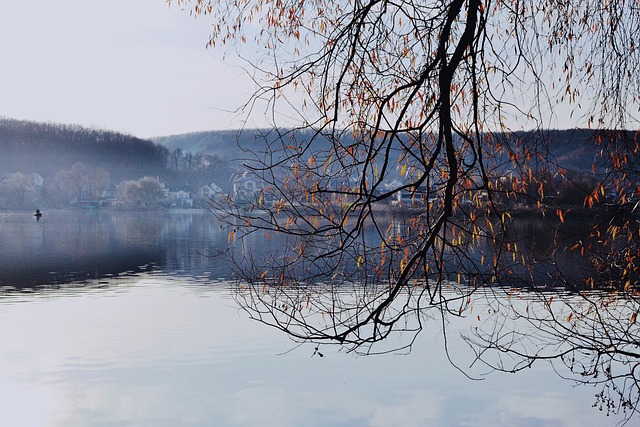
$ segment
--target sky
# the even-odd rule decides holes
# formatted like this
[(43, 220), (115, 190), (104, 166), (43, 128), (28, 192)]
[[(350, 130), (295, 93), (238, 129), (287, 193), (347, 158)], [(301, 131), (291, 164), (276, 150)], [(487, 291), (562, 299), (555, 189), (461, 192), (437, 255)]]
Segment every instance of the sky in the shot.
[[(247, 111), (238, 111), (250, 98), (255, 86), (233, 52), (207, 47), (211, 25), (206, 16), (194, 17), (174, 4), (170, 8), (164, 0), (31, 0), (26, 1), (4, 1), (0, 9), (0, 117), (47, 122), (74, 124), (126, 133), (145, 138), (209, 130), (267, 127), (269, 122), (257, 107), (248, 118)], [(559, 116), (545, 124), (549, 127), (566, 127), (579, 123), (569, 116), (571, 108), (557, 105), (553, 112)], [(279, 110), (277, 114), (295, 116), (295, 110), (285, 112)]]
[[(211, 29), (206, 17), (194, 18), (174, 4), (169, 7), (165, 0), (31, 0), (27, 1), (4, 1), (0, 7), (0, 117), (47, 122), (67, 123), (122, 132), (145, 138), (208, 130), (241, 128), (246, 115), (234, 111), (249, 99), (253, 85), (243, 71), (225, 59), (225, 51), (205, 47)], [(253, 127), (265, 126), (254, 117), (246, 126)]]

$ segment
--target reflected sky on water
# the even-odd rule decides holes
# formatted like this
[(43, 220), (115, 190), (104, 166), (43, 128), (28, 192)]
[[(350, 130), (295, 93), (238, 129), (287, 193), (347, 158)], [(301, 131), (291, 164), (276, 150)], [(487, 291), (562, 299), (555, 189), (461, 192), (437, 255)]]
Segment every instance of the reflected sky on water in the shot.
[[(281, 333), (251, 320), (236, 304), (226, 264), (219, 258), (202, 255), (227, 241), (227, 234), (207, 212), (151, 214), (86, 212), (46, 213), (40, 222), (26, 214), (0, 214), (4, 281), (17, 279), (21, 271), (36, 282), (42, 277), (55, 278), (44, 285), (17, 289), (7, 287), (0, 297), (0, 425), (43, 426), (402, 426), (561, 426), (614, 425), (621, 418), (607, 417), (592, 406), (596, 388), (575, 386), (559, 378), (545, 362), (515, 375), (493, 373), (485, 376), (482, 366), (471, 371), (483, 381), (470, 380), (450, 364), (444, 351), (441, 322), (437, 318), (422, 331), (411, 353), (358, 357), (331, 346), (321, 346), (322, 358), (314, 354), (315, 345), (298, 346)], [(448, 325), (450, 357), (462, 367), (470, 366), (470, 354), (458, 333), (469, 328), (471, 320), (459, 319)], [(38, 265), (40, 253), (52, 255), (31, 277), (22, 265)], [(57, 262), (73, 268), (45, 271)], [(118, 259), (105, 267), (102, 260)]]
[[(122, 283), (114, 279), (114, 286), (41, 291), (36, 293), (4, 295), (0, 303), (0, 336), (3, 340), (0, 355), (0, 417), (3, 425), (62, 426), (134, 425), (139, 426), (249, 426), (426, 426), (498, 425), (505, 426), (591, 426), (594, 415), (601, 426), (612, 420), (591, 408), (592, 390), (574, 387), (558, 378), (548, 365), (542, 364), (535, 369), (515, 375), (493, 374), (480, 381), (470, 381), (447, 362), (436, 324), (423, 333), (411, 354), (359, 357), (341, 352), (335, 347), (321, 347), (324, 357), (313, 356), (313, 345), (296, 346), (280, 333), (248, 319), (237, 307), (225, 282), (206, 287), (178, 278), (164, 278), (143, 273)], [(452, 358), (462, 360), (456, 353), (465, 351), (463, 342), (454, 340), (451, 347)]]

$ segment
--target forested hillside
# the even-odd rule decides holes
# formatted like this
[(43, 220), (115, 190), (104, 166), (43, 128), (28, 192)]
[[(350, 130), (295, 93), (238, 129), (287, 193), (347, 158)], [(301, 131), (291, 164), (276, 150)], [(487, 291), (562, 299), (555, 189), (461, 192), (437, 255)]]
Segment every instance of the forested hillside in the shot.
[[(124, 180), (133, 180), (146, 176), (157, 177), (171, 188), (184, 188), (193, 191), (213, 181), (226, 192), (231, 192), (231, 180), (234, 173), (245, 170), (245, 165), (256, 165), (255, 160), (260, 158), (266, 165), (281, 162), (286, 166), (296, 158), (283, 161), (285, 155), (291, 155), (292, 148), (304, 158), (330, 149), (331, 142), (309, 130), (295, 132), (285, 129), (268, 131), (256, 129), (237, 131), (214, 131), (159, 137), (153, 141), (111, 131), (85, 128), (75, 125), (32, 122), (0, 118), (0, 173), (8, 174), (37, 172), (49, 183), (55, 182), (61, 171), (68, 171), (79, 162), (90, 171), (101, 171), (110, 187)], [(592, 166), (606, 160), (609, 146), (597, 143), (597, 131), (581, 129), (567, 130), (553, 130), (534, 133), (522, 131), (510, 134), (493, 134), (491, 138), (502, 139), (506, 148), (517, 139), (527, 141), (518, 150), (526, 149), (528, 145), (538, 147), (542, 144), (549, 149), (544, 159), (532, 156), (529, 161), (548, 165), (554, 163), (571, 173), (571, 179), (586, 179), (601, 172)], [(343, 144), (349, 147), (351, 135), (345, 132)], [(392, 149), (401, 152), (401, 145), (397, 140)], [(625, 137), (633, 141), (634, 134), (630, 131)], [(499, 156), (515, 155), (505, 150)], [(547, 182), (556, 171), (540, 171), (551, 174)], [(496, 164), (508, 164), (497, 159)], [(581, 192), (578, 198), (585, 197)], [(392, 153), (391, 158), (398, 157)], [(620, 138), (622, 144), (625, 138)]]
[(598, 164), (607, 159), (607, 154), (612, 144), (624, 144), (629, 141), (634, 141), (635, 133), (628, 130), (625, 135), (620, 135), (614, 142), (608, 139), (606, 144), (599, 142), (600, 138), (597, 130), (589, 129), (568, 129), (566, 130), (552, 130), (533, 132), (516, 132), (512, 134), (498, 134), (498, 137), (509, 140), (522, 139), (529, 142), (531, 146), (537, 146), (538, 150), (545, 153), (545, 159), (532, 159), (531, 162), (540, 161), (557, 165), (565, 169), (580, 173), (593, 173), (594, 162)]
[[(153, 141), (165, 147), (171, 152), (178, 150), (185, 152), (199, 152), (215, 155), (227, 160), (235, 161), (240, 164), (246, 160), (255, 158), (255, 154), (265, 153), (267, 145), (273, 145), (275, 155), (278, 151), (277, 147), (291, 145), (303, 147), (311, 141), (310, 153), (316, 150), (325, 150), (330, 146), (329, 142), (318, 137), (309, 129), (295, 132), (284, 130), (280, 132), (250, 129), (239, 131), (210, 131), (158, 137)], [(597, 136), (595, 130), (585, 129), (570, 129), (566, 130), (550, 130), (542, 132), (528, 132), (524, 131), (507, 134), (499, 133), (492, 136), (509, 142), (518, 139), (530, 141), (531, 146), (543, 144), (550, 149), (548, 153), (561, 167), (578, 172), (588, 172), (592, 170), (593, 163), (601, 154), (602, 149), (606, 151), (606, 147), (593, 143)], [(634, 136), (630, 131), (627, 136), (631, 141)], [(401, 147), (396, 142), (397, 150)], [(282, 141), (277, 140), (282, 137)]]
[(166, 148), (147, 140), (111, 131), (84, 128), (76, 125), (49, 123), (42, 123), (9, 119), (0, 119), (0, 171), (11, 173), (17, 172), (26, 173), (37, 172), (43, 176), (51, 176), (61, 169), (68, 169), (74, 164), (80, 162), (91, 168), (102, 168), (109, 171), (113, 180), (129, 179), (146, 175), (156, 175), (164, 172), (169, 152)]
[[(184, 152), (199, 152), (214, 155), (240, 164), (249, 159), (254, 159), (264, 153), (272, 151), (277, 154), (281, 148), (288, 145), (304, 147), (309, 143), (311, 151), (327, 149), (329, 145), (328, 141), (311, 130), (307, 129), (294, 131), (289, 129), (270, 130), (256, 129), (246, 129), (242, 130), (224, 130), (199, 132), (152, 138), (154, 142), (165, 147), (171, 151), (180, 150)], [(350, 134), (346, 133), (343, 138), (351, 138)]]
[(106, 130), (90, 129), (75, 125), (52, 123), (43, 123), (0, 118), (0, 209), (22, 209), (34, 207), (60, 207), (77, 206), (81, 204), (97, 204), (99, 199), (108, 199), (111, 204), (116, 197), (121, 205), (126, 205), (121, 183), (135, 182), (146, 177), (151, 177), (170, 191), (183, 190), (193, 198), (203, 186), (214, 183), (227, 193), (231, 188), (230, 178), (236, 170), (233, 164), (216, 155), (177, 149), (171, 150), (152, 141), (138, 138), (134, 136)]
[(223, 131), (208, 131), (166, 136), (154, 137), (153, 141), (171, 151), (178, 149), (194, 153), (199, 152), (217, 155), (227, 159), (234, 159), (237, 155), (237, 149), (236, 142), (242, 133), (235, 130), (225, 130)]

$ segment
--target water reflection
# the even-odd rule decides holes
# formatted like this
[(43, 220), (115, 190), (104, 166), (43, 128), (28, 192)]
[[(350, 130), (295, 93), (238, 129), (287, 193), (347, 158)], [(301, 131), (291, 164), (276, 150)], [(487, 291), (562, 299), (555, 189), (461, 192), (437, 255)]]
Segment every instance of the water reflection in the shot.
[(2, 264), (0, 271), (0, 282), (3, 286), (20, 288), (44, 286), (53, 286), (80, 281), (96, 281), (116, 275), (131, 274), (143, 271), (158, 271), (166, 273), (202, 276), (209, 280), (229, 276), (225, 263), (212, 255), (214, 248), (226, 246), (226, 232), (220, 229), (213, 216), (207, 212), (172, 213), (143, 213), (96, 211), (52, 211), (37, 222), (30, 213), (0, 213), (0, 257)]
[[(216, 255), (230, 243), (228, 234), (209, 212), (166, 212), (153, 214), (97, 211), (49, 212), (38, 222), (29, 214), (0, 214), (1, 279), (6, 286), (38, 288), (36, 292), (6, 292), (0, 295), (0, 424), (41, 426), (156, 425), (263, 425), (286, 426), (347, 425), (351, 426), (486, 425), (546, 425), (579, 426), (592, 424), (597, 410), (590, 408), (598, 389), (575, 388), (558, 377), (550, 364), (537, 364), (515, 376), (500, 374), (485, 376), (489, 365), (480, 365), (464, 339), (479, 339), (496, 330), (502, 338), (514, 331), (509, 306), (510, 291), (494, 288), (469, 296), (476, 310), (463, 317), (449, 316), (443, 310), (416, 311), (420, 336), (408, 333), (390, 337), (385, 344), (390, 349), (412, 344), (411, 352), (363, 358), (326, 346), (321, 347), (324, 358), (314, 357), (315, 343), (295, 348), (286, 335), (250, 320), (242, 309), (261, 300), (248, 300), (238, 307), (235, 299), (249, 294), (226, 280), (233, 273), (226, 259)], [(292, 288), (284, 289), (294, 301), (288, 307), (307, 307), (309, 290), (328, 304), (343, 300), (346, 308), (375, 289), (355, 286), (332, 293), (318, 285), (300, 289), (299, 299)], [(237, 246), (237, 257), (268, 256), (275, 250), (286, 251), (286, 244), (256, 232)], [(545, 228), (524, 223), (522, 232), (536, 237), (531, 249), (544, 254)], [(317, 313), (318, 331), (327, 326), (329, 310)], [(472, 367), (469, 373), (483, 381), (470, 381), (449, 362), (461, 367)], [(623, 416), (597, 418), (599, 425), (614, 424)], [(522, 335), (537, 338), (535, 327)], [(261, 285), (254, 295), (265, 295)], [(490, 327), (500, 321), (500, 329)]]
[[(187, 275), (206, 281), (232, 278), (234, 267), (224, 252), (229, 244), (229, 229), (224, 228), (211, 212), (201, 211), (145, 212), (79, 211), (50, 211), (37, 222), (31, 213), (0, 213), (0, 286), (21, 288), (44, 286), (58, 286), (66, 283), (96, 281), (116, 275), (133, 274), (143, 271), (155, 271), (160, 274)], [(552, 282), (554, 277), (583, 277), (590, 273), (591, 266), (571, 251), (549, 252), (555, 242), (569, 248), (586, 225), (578, 222), (550, 226), (548, 221), (526, 219), (514, 223), (507, 238), (520, 242), (522, 254), (536, 258), (533, 272), (540, 282)], [(273, 260), (295, 247), (296, 243), (264, 232), (254, 232), (244, 237), (233, 249), (234, 261), (248, 265), (261, 266), (264, 260)], [(481, 274), (480, 256), (490, 257), (495, 250), (489, 241), (485, 241), (475, 250), (470, 250), (446, 267), (454, 277), (462, 270)], [(388, 215), (389, 231), (407, 239), (414, 231), (409, 225), (411, 218), (393, 215)], [(507, 267), (513, 271), (512, 284), (516, 284), (517, 276), (531, 273), (516, 262)], [(365, 230), (369, 244), (373, 247), (379, 245), (380, 237), (371, 226)], [(346, 263), (338, 258), (345, 273), (357, 269), (355, 263)], [(307, 274), (319, 277), (321, 272), (310, 270)], [(315, 246), (308, 242), (304, 250), (311, 251)], [(461, 264), (460, 259), (467, 260), (469, 265)]]
[[(593, 392), (587, 389), (574, 389), (557, 377), (550, 367), (543, 365), (517, 375), (489, 375), (482, 381), (470, 381), (451, 366), (443, 349), (441, 329), (428, 328), (416, 343), (411, 354), (361, 358), (342, 353), (338, 348), (322, 347), (323, 358), (313, 357), (313, 345), (294, 348), (284, 335), (248, 320), (231, 301), (231, 288), (222, 283), (207, 287), (195, 284), (185, 277), (161, 277), (151, 273), (141, 273), (138, 278), (127, 283), (111, 278), (111, 287), (51, 289), (29, 294), (9, 294), (0, 299), (0, 335), (4, 347), (0, 355), (0, 424), (36, 427), (87, 427), (109, 425), (161, 426), (274, 426), (283, 427), (312, 426), (499, 426), (555, 426), (614, 425), (617, 419), (593, 416), (599, 412), (589, 408)], [(450, 354), (460, 363), (468, 363), (470, 354), (456, 332), (468, 329), (472, 319), (455, 319), (448, 325)]]
[[(462, 275), (468, 283), (490, 283), (499, 282), (507, 286), (583, 289), (586, 279), (595, 275), (596, 271), (589, 257), (573, 249), (578, 244), (591, 247), (602, 252), (608, 251), (601, 241), (589, 235), (594, 225), (602, 220), (589, 216), (572, 215), (563, 222), (551, 215), (530, 214), (513, 217), (502, 223), (497, 217), (487, 217), (486, 221), (492, 223), (493, 236), (488, 232), (481, 238), (472, 241), (469, 231), (473, 226), (463, 218), (454, 218), (447, 234), (449, 242), (454, 241), (452, 231), (466, 230), (465, 239), (458, 244), (447, 245), (442, 249), (444, 275), (446, 279), (457, 280), (458, 273)], [(418, 217), (399, 213), (388, 219), (392, 236), (406, 240), (416, 239), (423, 228)], [(510, 246), (515, 250), (506, 249)]]

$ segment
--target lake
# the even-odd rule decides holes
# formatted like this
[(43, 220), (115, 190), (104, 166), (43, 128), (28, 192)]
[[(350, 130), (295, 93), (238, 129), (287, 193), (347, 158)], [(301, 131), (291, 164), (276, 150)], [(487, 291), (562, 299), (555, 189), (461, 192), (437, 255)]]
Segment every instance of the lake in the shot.
[[(96, 211), (48, 211), (38, 222), (30, 213), (0, 213), (0, 425), (15, 426), (391, 426), (552, 426), (616, 425), (623, 417), (606, 414), (593, 406), (598, 388), (578, 385), (559, 377), (547, 362), (515, 374), (505, 374), (474, 366), (466, 372), (476, 379), (469, 379), (449, 361), (449, 357), (459, 366), (467, 368), (473, 358), (458, 332), (468, 330), (473, 319), (452, 319), (447, 327), (448, 355), (443, 347), (442, 321), (437, 319), (420, 333), (411, 351), (361, 357), (332, 345), (320, 346), (321, 358), (314, 344), (298, 345), (281, 332), (250, 319), (236, 301), (233, 274), (225, 258), (217, 253), (226, 246), (229, 237), (211, 213), (202, 211), (147, 213)], [(256, 252), (270, 250), (255, 243)]]

